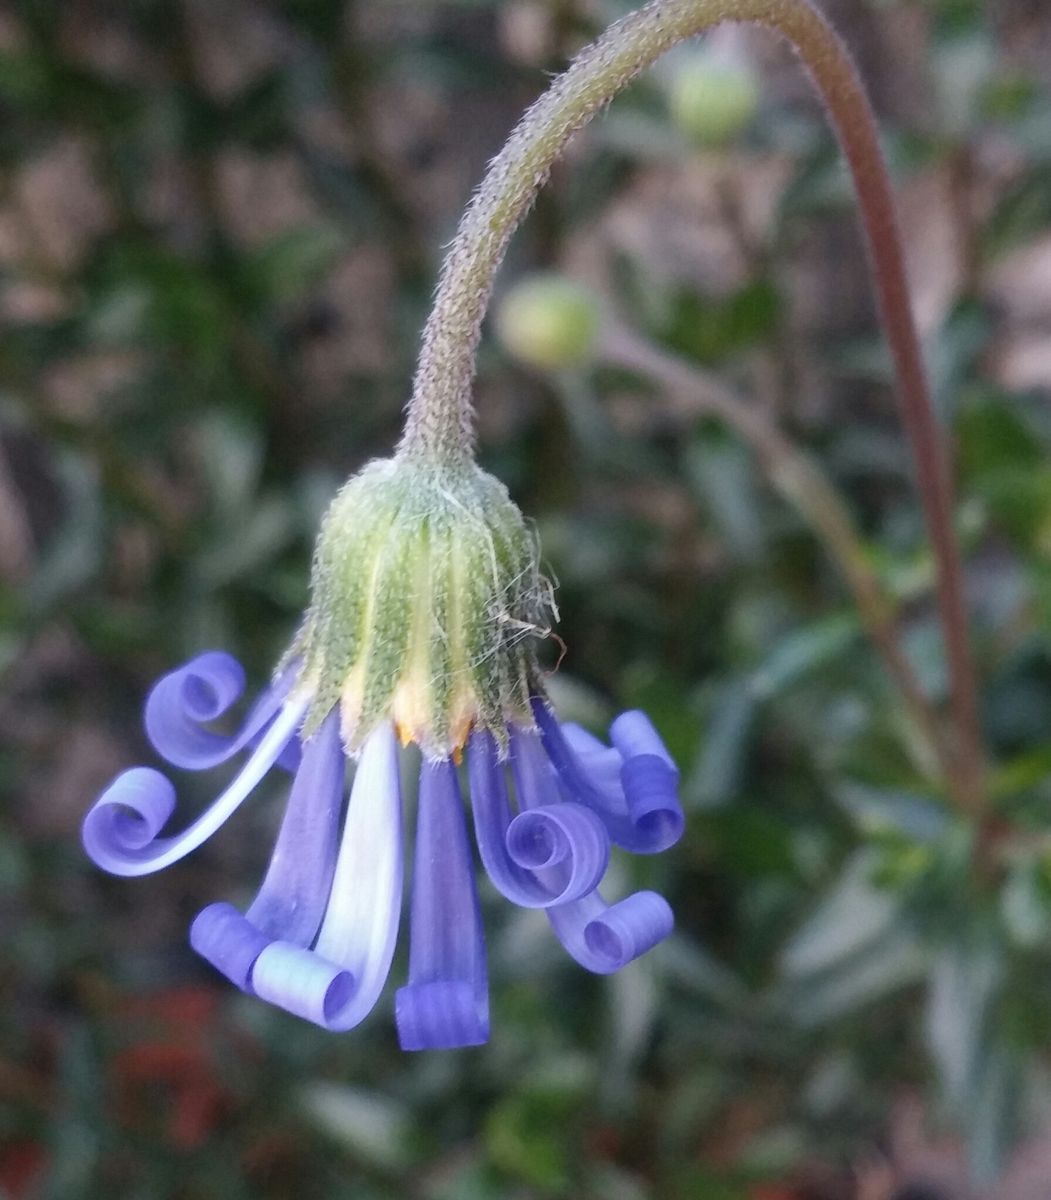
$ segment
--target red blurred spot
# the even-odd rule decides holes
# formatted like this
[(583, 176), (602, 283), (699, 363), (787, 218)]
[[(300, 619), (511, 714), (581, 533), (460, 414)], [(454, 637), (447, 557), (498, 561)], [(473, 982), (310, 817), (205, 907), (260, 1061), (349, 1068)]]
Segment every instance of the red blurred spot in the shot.
[(20, 1200), (33, 1194), (45, 1168), (46, 1162), (44, 1149), (36, 1143), (27, 1141), (16, 1141), (0, 1147), (0, 1193), (12, 1200)]
[(182, 1025), (187, 1023), (202, 1024), (213, 1022), (219, 1008), (218, 994), (214, 990), (196, 986), (182, 986), (146, 995), (123, 997), (120, 1004), (120, 1015), (122, 1019), (137, 1020), (149, 1020), (176, 1025)]
[(129, 1044), (113, 1059), (112, 1072), (120, 1118), (131, 1127), (137, 1127), (156, 1113), (155, 1093), (160, 1089), (164, 1097), (163, 1130), (169, 1142), (178, 1149), (192, 1149), (205, 1141), (228, 1104), (229, 1096), (218, 1075), (213, 1047), (219, 1007), (216, 993), (202, 988), (184, 987), (123, 1000), (117, 1013), (122, 1024), (130, 1025)]
[(748, 1191), (749, 1200), (800, 1200), (800, 1195), (798, 1191), (787, 1184), (768, 1183), (751, 1186)]

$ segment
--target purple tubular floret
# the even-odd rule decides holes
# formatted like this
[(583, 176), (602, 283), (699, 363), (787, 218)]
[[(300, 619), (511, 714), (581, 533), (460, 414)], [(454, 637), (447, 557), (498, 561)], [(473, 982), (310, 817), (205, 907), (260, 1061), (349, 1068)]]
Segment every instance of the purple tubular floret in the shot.
[(562, 803), (530, 810), (515, 817), (508, 829), (506, 841), (509, 856), (521, 867), (537, 872), (541, 880), (549, 880), (552, 893), (548, 905), (570, 902), (590, 892), (601, 882), (609, 862), (610, 841), (599, 818), (582, 804)]
[(647, 716), (638, 710), (621, 713), (610, 727), (611, 741), (622, 757), (621, 780), (629, 811), (636, 826), (649, 828), (656, 841), (667, 840), (669, 845), (678, 840), (683, 830), (684, 819), (677, 797), (679, 774), (678, 769), (658, 733)]
[(132, 861), (154, 840), (174, 811), (176, 796), (174, 786), (162, 773), (150, 768), (136, 767), (121, 773), (106, 790), (85, 817), (82, 829), (82, 841), (88, 856), (101, 868), (115, 874), (130, 874), (134, 872), (123, 869), (128, 859)]
[(610, 725), (610, 740), (624, 760), (639, 756), (655, 756), (661, 758), (673, 773), (678, 777), (678, 770), (662, 739), (647, 715), (639, 710), (631, 710), (621, 713)]
[(400, 1044), (404, 1050), (451, 1048), (483, 1044), (489, 1036), (488, 992), (484, 935), (459, 786), (452, 761), (424, 762), (421, 771), (411, 914), (408, 984), (396, 993), (395, 1012)]
[(191, 926), (190, 938), (193, 948), (242, 990), (251, 991), (251, 972), (262, 951), (272, 942), (279, 939), (296, 946), (307, 946), (314, 940), (325, 911), (334, 870), (345, 765), (335, 711), (306, 745), (266, 875), (253, 903), (244, 916), (229, 904), (212, 904), (202, 911)]
[(252, 970), (262, 952), (273, 940), (257, 928), (234, 906), (225, 902), (217, 902), (209, 905), (199, 912), (191, 925), (189, 938), (192, 948), (242, 991), (251, 992), (250, 982)]
[(543, 907), (549, 902), (549, 890), (538, 880), (533, 872), (523, 869), (507, 853), (506, 834), (513, 817), (508, 798), (503, 766), (499, 761), (495, 741), (487, 731), (476, 731), (469, 739), (468, 762), (471, 802), (476, 840), (484, 868), (498, 891), (513, 903), (525, 907)]
[[(247, 762), (210, 807), (179, 834), (160, 837), (176, 806), (175, 790), (164, 774), (144, 767), (126, 771), (101, 795), (83, 821), (83, 844), (95, 863), (114, 874), (140, 875), (165, 867), (190, 852), (223, 824), (275, 763), (296, 772), (285, 813), (262, 884), (245, 914), (229, 903), (211, 903), (194, 920), (189, 936), (193, 948), (243, 991), (334, 1032), (351, 1029), (373, 1009), (386, 983), (396, 945), (402, 898), (403, 856), (398, 748), (392, 725), (380, 725), (364, 743), (341, 833), (345, 764), (336, 710), (305, 744), (296, 735), (310, 699), (291, 691), (297, 669), (291, 668), (258, 700), (235, 735), (223, 736), (206, 727), (226, 715), (244, 691), (244, 671), (230, 655), (208, 651), (160, 680), (146, 701), (146, 730), (159, 753), (177, 766), (202, 770), (248, 749)], [(676, 766), (650, 720), (640, 712), (624, 712), (611, 726), (612, 748), (576, 726), (562, 726), (543, 700), (532, 701), (537, 728), (509, 725), (506, 762), (490, 732), (477, 729), (470, 738), (468, 765), (476, 838), (482, 861), (496, 889), (517, 905), (544, 909), (561, 944), (586, 969), (603, 975), (617, 971), (666, 938), (673, 928), (672, 910), (660, 895), (644, 890), (609, 905), (597, 890), (608, 867), (611, 841), (635, 853), (654, 853), (674, 844), (684, 829)], [(403, 1050), (478, 1046), (489, 1039), (489, 1007), (485, 940), (457, 770), (449, 758), (421, 767), (412, 899), (408, 982), (396, 993), (395, 1018)]]
[(309, 945), (317, 935), (329, 898), (338, 847), (339, 823), (343, 802), (346, 761), (340, 737), (338, 714), (334, 709), (303, 748), (302, 759), (291, 789), (289, 800), (263, 884), (245, 916), (264, 932), (297, 945)]
[[(472, 809), (479, 852), (490, 879), (503, 896), (521, 907), (540, 908), (580, 898), (599, 884), (609, 860), (609, 838), (598, 816), (583, 805), (561, 802), (555, 785), (539, 805), (513, 816), (509, 801), (505, 778), (494, 739), (487, 732), (476, 732), (471, 739), (468, 759)], [(556, 783), (545, 757), (541, 763), (552, 784)], [(518, 777), (525, 774), (520, 748)], [(536, 791), (529, 798), (537, 800)]]
[(560, 802), (562, 796), (557, 776), (553, 771), (540, 736), (534, 732), (512, 726), (509, 731), (510, 749), (510, 760), (519, 806), (523, 811), (551, 806)]
[(623, 759), (618, 750), (607, 745), (587, 730), (571, 722), (566, 722), (559, 725), (563, 737), (595, 789), (614, 798), (620, 796), (622, 788), (620, 775)]
[(597, 974), (609, 974), (619, 970), (654, 947), (672, 932), (674, 921), (670, 906), (658, 893), (641, 890), (609, 906), (596, 891), (579, 901), (547, 910), (548, 917), (557, 936), (566, 950), (580, 965)]
[[(209, 650), (163, 677), (155, 684), (147, 699), (144, 718), (147, 735), (157, 752), (172, 765), (191, 770), (203, 770), (220, 764), (258, 740), (283, 705), (295, 673), (289, 670), (264, 692), (250, 710), (237, 733), (226, 737), (203, 727), (223, 716), (239, 699), (244, 689), (245, 677), (243, 668), (230, 654)], [(298, 755), (295, 743), (291, 739), (281, 754), (281, 765), (295, 770)]]
[(678, 773), (669, 767), (663, 759), (653, 755), (640, 755), (625, 760), (621, 769), (621, 780), (631, 822), (641, 846), (652, 846), (652, 850), (639, 852), (656, 852), (676, 843), (684, 830), (684, 818), (677, 796)]
[[(610, 778), (608, 750), (580, 752), (569, 740), (544, 700), (534, 699), (533, 710), (548, 756), (568, 794), (598, 813), (613, 842), (634, 853), (655, 854), (673, 845), (683, 833), (684, 817), (677, 796), (678, 772), (652, 725), (641, 713), (626, 713), (614, 723), (616, 748), (621, 757), (620, 780)], [(589, 758), (595, 761), (594, 769), (589, 769)], [(573, 738), (579, 747), (583, 739)]]
[(562, 801), (557, 778), (552, 770), (540, 738), (535, 732), (512, 728), (510, 732), (512, 770), (521, 811), (510, 823), (505, 838), (508, 854), (519, 866), (538, 872), (540, 880), (550, 888), (553, 904), (565, 903), (590, 893), (601, 881), (609, 862), (610, 838), (600, 818), (586, 805)]

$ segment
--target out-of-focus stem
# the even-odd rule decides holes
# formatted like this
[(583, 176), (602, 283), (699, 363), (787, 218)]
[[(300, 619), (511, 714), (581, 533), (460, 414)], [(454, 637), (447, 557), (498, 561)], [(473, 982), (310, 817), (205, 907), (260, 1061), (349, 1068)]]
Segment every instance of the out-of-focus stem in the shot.
[(950, 679), (955, 763), (953, 798), (965, 812), (978, 818), (985, 807), (984, 757), (957, 544), (952, 520), (953, 500), (945, 447), (929, 393), (912, 313), (889, 177), (880, 151), (874, 117), (852, 62), (840, 39), (809, 0), (655, 0), (618, 22), (582, 52), (525, 115), (491, 166), (463, 219), (445, 261), (434, 306), (426, 328), (400, 453), (453, 468), (471, 458), (474, 434), (471, 390), (477, 344), (494, 277), (510, 238), (569, 139), (637, 75), (674, 45), (728, 19), (764, 26), (788, 41), (802, 58), (826, 106), (852, 174), (868, 246), (883, 325), (894, 358), (903, 420), (911, 442), (918, 487), (937, 569), (937, 591)]
[(714, 377), (623, 329), (607, 328), (598, 349), (601, 360), (660, 382), (672, 397), (680, 397), (694, 415), (712, 414), (732, 429), (754, 450), (771, 485), (795, 508), (810, 525), (837, 564), (855, 600), (861, 622), (898, 690), (929, 765), (935, 761), (945, 779), (954, 784), (957, 764), (937, 714), (925, 694), (900, 644), (894, 599), (888, 595), (872, 569), (840, 495), (809, 456), (789, 438), (768, 417)]

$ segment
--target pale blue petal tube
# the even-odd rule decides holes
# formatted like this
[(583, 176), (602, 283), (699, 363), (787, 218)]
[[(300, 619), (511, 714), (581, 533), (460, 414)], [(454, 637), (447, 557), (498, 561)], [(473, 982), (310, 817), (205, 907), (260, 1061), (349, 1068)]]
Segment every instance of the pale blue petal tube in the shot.
[(400, 1044), (404, 1050), (452, 1048), (484, 1044), (489, 1034), (488, 993), (484, 937), (463, 808), (455, 767), (450, 760), (424, 763), (421, 769), (411, 916), (408, 984), (396, 993), (395, 1012)]
[(372, 1010), (387, 980), (396, 942), (402, 897), (403, 853), (397, 743), (392, 727), (385, 723), (369, 736), (361, 755), (354, 781), (327, 908), (313, 951), (282, 940), (272, 942), (260, 952), (251, 973), (250, 987), (259, 997), (335, 1032), (356, 1026)]
[[(147, 699), (144, 718), (148, 737), (159, 754), (172, 765), (193, 770), (203, 770), (218, 765), (254, 742), (281, 708), (296, 673), (289, 669), (266, 690), (253, 706), (235, 735), (225, 737), (202, 727), (223, 716), (242, 695), (245, 680), (244, 669), (230, 654), (209, 650), (163, 677), (155, 684)], [(294, 770), (296, 765), (295, 746), (291, 743), (282, 754), (282, 764)]]
[(334, 710), (305, 746), (265, 879), (245, 916), (230, 904), (220, 903), (207, 906), (194, 921), (189, 935), (192, 947), (242, 990), (251, 991), (251, 972), (257, 958), (269, 943), (278, 939), (300, 946), (309, 946), (317, 934), (329, 896), (335, 864), (339, 820), (342, 804), (345, 761), (339, 734), (338, 715)]
[[(621, 787), (615, 792), (609, 785), (607, 772), (592, 777), (564, 734), (556, 718), (543, 699), (534, 699), (533, 710), (548, 756), (570, 794), (593, 809), (601, 818), (614, 842), (634, 853), (657, 853), (673, 845), (683, 835), (684, 817), (677, 796), (678, 773), (652, 726), (642, 713), (623, 714), (617, 750), (621, 753)], [(654, 750), (654, 744), (661, 746), (659, 753)]]
[(671, 933), (674, 921), (670, 906), (658, 893), (641, 890), (609, 906), (596, 890), (588, 896), (573, 903), (548, 909), (547, 914), (554, 930), (565, 949), (580, 965), (597, 974), (612, 974), (651, 949)]
[(157, 838), (174, 809), (175, 791), (163, 774), (148, 768), (136, 768), (122, 773), (106, 790), (85, 817), (82, 828), (82, 842), (87, 853), (98, 866), (114, 875), (133, 876), (155, 872), (181, 859), (208, 839), (235, 811), (273, 765), (286, 743), (292, 738), (306, 708), (306, 700), (286, 703), (272, 722), (243, 768), (213, 804), (180, 834), (167, 838)]

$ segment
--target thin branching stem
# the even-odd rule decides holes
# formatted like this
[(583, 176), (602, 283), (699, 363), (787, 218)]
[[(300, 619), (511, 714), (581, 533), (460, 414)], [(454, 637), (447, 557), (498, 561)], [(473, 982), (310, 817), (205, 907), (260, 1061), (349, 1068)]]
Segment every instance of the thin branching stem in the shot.
[(900, 694), (909, 725), (907, 744), (917, 749), (920, 769), (953, 781), (958, 765), (936, 710), (924, 692), (900, 641), (897, 600), (886, 590), (869, 561), (845, 502), (814, 460), (757, 407), (710, 374), (619, 327), (606, 329), (599, 348), (600, 360), (635, 372), (660, 384), (673, 408), (692, 419), (704, 413), (714, 416), (741, 437), (755, 453), (770, 484), (810, 525), (839, 569), (852, 594), (861, 623)]

